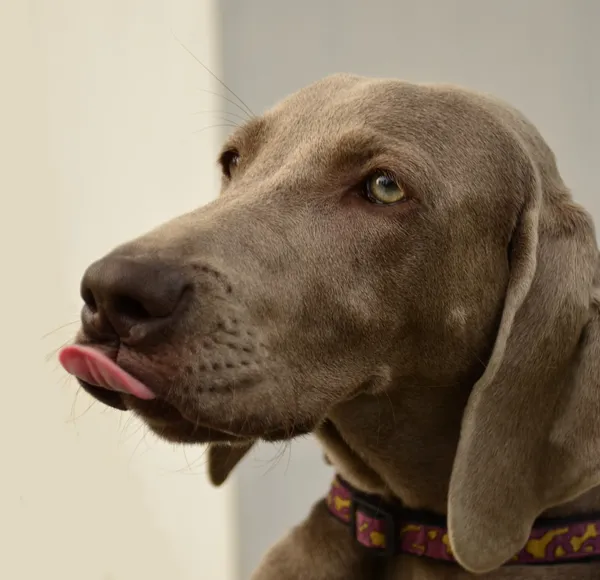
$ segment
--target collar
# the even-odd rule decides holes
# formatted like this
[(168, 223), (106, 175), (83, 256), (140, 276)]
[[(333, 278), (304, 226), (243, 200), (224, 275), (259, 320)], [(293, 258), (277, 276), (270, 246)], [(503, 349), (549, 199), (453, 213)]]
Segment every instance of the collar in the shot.
[[(327, 506), (332, 515), (350, 527), (358, 543), (377, 553), (387, 556), (402, 554), (425, 557), (440, 561), (455, 562), (449, 540), (447, 525), (444, 517), (425, 512), (407, 510), (386, 502), (380, 497), (359, 492), (337, 475), (333, 480), (327, 499)], [(557, 519), (539, 519), (535, 522), (529, 539), (524, 548), (505, 565), (548, 565), (600, 558), (600, 515), (596, 514), (588, 519), (575, 520)]]

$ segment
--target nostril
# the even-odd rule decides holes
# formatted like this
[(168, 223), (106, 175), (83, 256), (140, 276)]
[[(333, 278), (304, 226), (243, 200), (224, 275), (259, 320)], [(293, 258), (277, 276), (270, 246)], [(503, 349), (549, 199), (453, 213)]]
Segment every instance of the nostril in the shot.
[(127, 295), (116, 295), (113, 299), (113, 308), (116, 314), (124, 318), (140, 322), (152, 319), (153, 317), (149, 311), (144, 306), (141, 302)]
[(86, 305), (93, 313), (97, 312), (97, 305), (96, 300), (92, 291), (90, 288), (83, 288), (81, 295), (83, 300)]

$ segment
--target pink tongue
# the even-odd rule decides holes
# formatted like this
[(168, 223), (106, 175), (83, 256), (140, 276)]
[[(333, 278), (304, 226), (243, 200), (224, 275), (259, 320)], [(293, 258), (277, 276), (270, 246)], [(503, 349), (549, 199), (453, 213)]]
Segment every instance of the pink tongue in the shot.
[(122, 369), (114, 362), (97, 350), (87, 347), (72, 345), (62, 349), (59, 354), (59, 361), (66, 371), (87, 383), (91, 385), (129, 394), (141, 399), (154, 399), (155, 395), (151, 392), (149, 388)]

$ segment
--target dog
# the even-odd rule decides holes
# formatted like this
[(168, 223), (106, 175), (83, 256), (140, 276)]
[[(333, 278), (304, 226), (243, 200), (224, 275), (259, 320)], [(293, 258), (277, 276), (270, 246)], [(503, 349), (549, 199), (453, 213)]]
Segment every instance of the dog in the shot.
[(133, 412), (163, 439), (187, 443), (209, 443), (209, 477), (219, 486), (257, 440), (282, 441), (314, 432), (337, 474), (328, 495), (317, 502), (309, 516), (266, 554), (253, 580), (359, 580), (377, 578), (400, 580), (527, 579), (580, 580), (600, 577), (600, 285), (594, 223), (562, 181), (551, 149), (525, 116), (498, 99), (453, 86), (429, 85), (338, 74), (309, 85), (242, 126), (228, 138), (221, 153), (222, 187), (218, 199), (117, 248), (89, 267), (82, 279), (82, 324), (76, 340), (59, 354), (62, 363), (88, 393), (109, 406)]

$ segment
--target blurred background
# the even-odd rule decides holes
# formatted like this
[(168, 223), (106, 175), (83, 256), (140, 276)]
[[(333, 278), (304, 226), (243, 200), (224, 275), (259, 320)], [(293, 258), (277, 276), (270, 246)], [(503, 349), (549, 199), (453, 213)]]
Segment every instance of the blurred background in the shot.
[[(593, 0), (309, 0), (286, 2), (277, 0), (0, 0), (0, 283), (2, 386), (0, 409), (0, 577), (7, 580), (47, 578), (66, 580), (246, 580), (269, 545), (305, 516), (311, 504), (326, 492), (331, 474), (310, 437), (285, 446), (261, 445), (239, 468), (223, 489), (215, 490), (206, 482), (204, 449), (174, 447), (158, 441), (133, 419), (93, 404), (58, 367), (55, 351), (77, 331), (79, 279), (87, 264), (117, 244), (215, 197), (219, 183), (215, 160), (223, 136), (246, 117), (246, 106), (257, 114), (292, 91), (327, 74), (341, 72), (458, 83), (504, 97), (527, 114), (554, 148), (564, 177), (578, 199), (600, 220), (597, 169), (600, 158), (600, 2)], [(227, 84), (246, 104), (224, 88), (193, 56)]]

